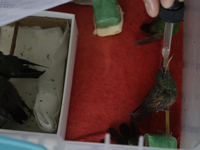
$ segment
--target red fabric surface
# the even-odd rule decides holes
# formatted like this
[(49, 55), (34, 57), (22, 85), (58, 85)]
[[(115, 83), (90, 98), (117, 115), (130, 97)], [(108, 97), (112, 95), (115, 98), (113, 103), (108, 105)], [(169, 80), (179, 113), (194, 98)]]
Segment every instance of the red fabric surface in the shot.
[[(162, 50), (162, 41), (156, 42), (142, 46), (133, 44), (133, 42), (146, 36), (140, 29), (142, 23), (150, 19), (145, 10), (144, 5), (142, 0), (132, 1), (117, 0), (124, 12), (124, 23), (122, 33), (113, 36), (103, 37), (99, 37), (93, 34), (94, 29), (93, 18), (93, 11), (92, 6), (86, 6), (69, 3), (50, 9), (53, 11), (71, 13), (75, 14), (79, 32), (79, 37), (76, 56), (73, 83), (71, 97), (66, 136), (66, 140), (74, 140), (92, 142), (98, 142), (103, 139), (106, 132), (109, 127), (113, 127), (117, 129), (122, 122), (129, 124), (130, 116), (127, 114), (137, 108), (143, 99), (148, 93), (155, 83), (155, 73), (160, 68), (162, 59), (161, 48)], [(178, 93), (178, 98), (173, 106), (170, 107), (170, 124), (172, 135), (176, 137), (179, 143), (180, 137), (181, 111), (182, 79), (183, 39), (183, 25), (181, 22), (181, 27), (179, 33), (173, 36), (171, 54), (175, 54), (170, 64), (170, 73), (177, 85)], [(158, 112), (146, 116), (143, 121), (137, 123), (139, 129), (142, 134), (149, 133), (155, 134), (160, 130), (165, 132), (165, 112)]]

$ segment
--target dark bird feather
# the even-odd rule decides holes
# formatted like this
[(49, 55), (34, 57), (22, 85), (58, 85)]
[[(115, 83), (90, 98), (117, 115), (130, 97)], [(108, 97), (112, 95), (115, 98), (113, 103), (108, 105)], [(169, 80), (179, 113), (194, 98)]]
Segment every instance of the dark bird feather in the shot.
[(10, 81), (9, 81), (5, 78), (0, 76), (0, 105), (2, 108), (6, 110), (6, 112), (10, 114), (15, 121), (21, 124), (23, 124), (23, 120), (27, 120), (28, 118), (27, 114), (26, 113), (23, 109), (24, 107), (28, 109), (28, 111), (32, 113), (32, 112), (24, 102), (21, 98), (16, 89)]
[(120, 127), (120, 132), (123, 137), (127, 139), (131, 138), (131, 136), (132, 136), (128, 126), (124, 123), (122, 123), (121, 125), (120, 123), (119, 129)]
[(36, 66), (45, 67), (31, 62), (30, 62), (27, 60), (18, 58), (18, 57), (11, 55), (4, 55), (0, 50), (0, 75), (8, 79), (13, 78), (37, 78), (41, 76), (45, 71), (39, 71), (35, 69), (30, 68), (29, 66)]
[(111, 135), (111, 139), (119, 144), (127, 144), (128, 142), (128, 140), (123, 138), (114, 128), (109, 128), (108, 131)]
[(163, 38), (163, 34), (161, 33), (156, 33), (148, 37), (134, 42), (135, 45), (141, 45), (150, 43), (162, 40)]
[(8, 123), (6, 122), (11, 120), (8, 118), (8, 113), (4, 108), (0, 106), (0, 129), (4, 124)]
[(118, 143), (118, 144), (129, 145), (138, 145), (138, 137), (140, 134), (135, 123), (136, 122), (130, 122), (131, 124), (131, 126), (128, 126), (128, 125), (124, 123), (120, 124), (119, 128), (120, 130), (120, 134), (113, 128), (109, 128), (108, 131), (110, 133), (112, 141), (114, 141)]

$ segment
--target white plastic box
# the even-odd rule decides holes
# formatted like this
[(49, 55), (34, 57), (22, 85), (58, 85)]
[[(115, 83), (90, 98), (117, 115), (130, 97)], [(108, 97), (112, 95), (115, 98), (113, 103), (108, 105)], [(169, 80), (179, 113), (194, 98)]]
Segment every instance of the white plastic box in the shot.
[(11, 137), (19, 138), (21, 137), (17, 135), (22, 135), (27, 137), (26, 140), (28, 140), (31, 135), (35, 135), (38, 137), (43, 136), (41, 135), (53, 136), (54, 138), (59, 137), (63, 139), (65, 138), (66, 129), (68, 113), (71, 91), (73, 76), (74, 63), (75, 59), (77, 42), (78, 38), (78, 31), (75, 19), (75, 16), (72, 14), (61, 13), (46, 11), (44, 11), (36, 14), (27, 18), (23, 19), (19, 21), (21, 25), (26, 26), (34, 26), (38, 25), (44, 27), (42, 28), (47, 28), (59, 26), (63, 28), (66, 26), (67, 21), (70, 22), (70, 36), (69, 41), (64, 41), (67, 43), (69, 42), (67, 51), (68, 51), (65, 69), (65, 76), (63, 89), (63, 93), (61, 107), (59, 120), (58, 127), (56, 133), (30, 132), (17, 130), (1, 129), (0, 131), (0, 135), (7, 134), (11, 135)]
[[(184, 15), (184, 54), (183, 77), (182, 112), (181, 137), (181, 149), (189, 149), (200, 150), (200, 29), (200, 0), (185, 0), (186, 9)], [(0, 131), (0, 135), (10, 137), (27, 141), (42, 145), (51, 150), (103, 150), (154, 150), (152, 149), (165, 150), (162, 148), (151, 148), (143, 147), (143, 137), (140, 137), (139, 146), (126, 146), (111, 144), (109, 144), (109, 136), (106, 137), (105, 144), (95, 143), (80, 142), (64, 141), (63, 137), (65, 133), (67, 118), (67, 114), (68, 110), (68, 106), (70, 98), (70, 94), (74, 62), (76, 45), (77, 35), (77, 29), (74, 17), (74, 15), (64, 14), (56, 14), (40, 13), (36, 16), (49, 16), (65, 18), (66, 17), (72, 19), (72, 29), (69, 50), (67, 70), (66, 76), (67, 78), (65, 86), (65, 91), (69, 91), (64, 94), (65, 100), (64, 105), (61, 111), (62, 124), (59, 124), (59, 128), (56, 135), (48, 134), (36, 134), (31, 133), (23, 134), (19, 132), (12, 134), (12, 132)]]

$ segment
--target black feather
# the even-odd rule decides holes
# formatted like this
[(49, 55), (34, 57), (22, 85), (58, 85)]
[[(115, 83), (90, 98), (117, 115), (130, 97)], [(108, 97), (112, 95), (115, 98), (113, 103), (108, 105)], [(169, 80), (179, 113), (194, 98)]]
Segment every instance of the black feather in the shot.
[(157, 33), (155, 34), (150, 36), (150, 37), (136, 41), (134, 41), (134, 44), (137, 45), (141, 45), (151, 43), (157, 41), (161, 41), (159, 40), (163, 39), (163, 34), (161, 33)]
[(0, 106), (0, 128), (5, 124), (8, 122), (6, 121), (10, 121), (8, 117), (8, 113), (4, 108)]
[(129, 142), (121, 136), (114, 128), (109, 128), (108, 131), (111, 135), (111, 139), (119, 144), (126, 144)]
[(120, 125), (119, 129), (120, 127), (120, 132), (123, 137), (127, 139), (131, 138), (131, 133), (129, 127), (124, 123), (120, 124)]
[(133, 117), (131, 115), (131, 119), (130, 123), (131, 127), (130, 126), (131, 137), (137, 137), (141, 135), (136, 124), (137, 123), (132, 121)]
[(21, 98), (18, 93), (16, 89), (12, 84), (12, 83), (5, 78), (4, 78), (0, 76), (0, 106), (8, 112), (12, 117), (15, 121), (21, 124), (23, 123), (23, 120), (27, 120), (28, 118), (27, 114), (26, 113), (23, 109), (25, 107), (32, 113), (31, 111)]
[(40, 65), (39, 65), (17, 57), (12, 55), (4, 55), (0, 50), (0, 75), (3, 77), (8, 79), (13, 78), (37, 78), (41, 76), (45, 71), (39, 71), (35, 69), (29, 68), (29, 66), (36, 66), (45, 67)]

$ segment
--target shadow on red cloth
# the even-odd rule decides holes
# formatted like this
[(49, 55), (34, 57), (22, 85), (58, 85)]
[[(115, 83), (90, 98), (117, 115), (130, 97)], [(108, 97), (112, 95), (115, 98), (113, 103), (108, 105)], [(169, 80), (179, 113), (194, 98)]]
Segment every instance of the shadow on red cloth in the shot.
[[(155, 83), (155, 74), (161, 65), (162, 56), (161, 52), (162, 46), (162, 41), (156, 42), (142, 46), (133, 44), (133, 42), (145, 36), (145, 34), (139, 29), (142, 23), (149, 18), (144, 7), (143, 1), (129, 1), (117, 0), (124, 12), (124, 23), (122, 33), (113, 36), (103, 37), (99, 37), (93, 34), (94, 29), (93, 18), (93, 11), (92, 6), (85, 6), (69, 3), (50, 9), (53, 11), (71, 13), (75, 14), (79, 32), (79, 37), (76, 56), (73, 83), (71, 97), (67, 128), (66, 136), (66, 140), (73, 140), (91, 142), (98, 142), (103, 139), (106, 132), (109, 127), (113, 127), (117, 130), (121, 123), (129, 123), (130, 116), (127, 114), (137, 108), (143, 99), (148, 93)], [(175, 54), (170, 64), (170, 73), (177, 85), (178, 93), (178, 98), (173, 106), (170, 107), (170, 128), (173, 136), (180, 142), (181, 109), (182, 91), (182, 83), (183, 45), (183, 25), (182, 22), (179, 33), (173, 36), (171, 54)], [(142, 134), (148, 133), (155, 134), (160, 130), (164, 132), (165, 130), (165, 112), (158, 112), (146, 116), (143, 121), (136, 124)]]

